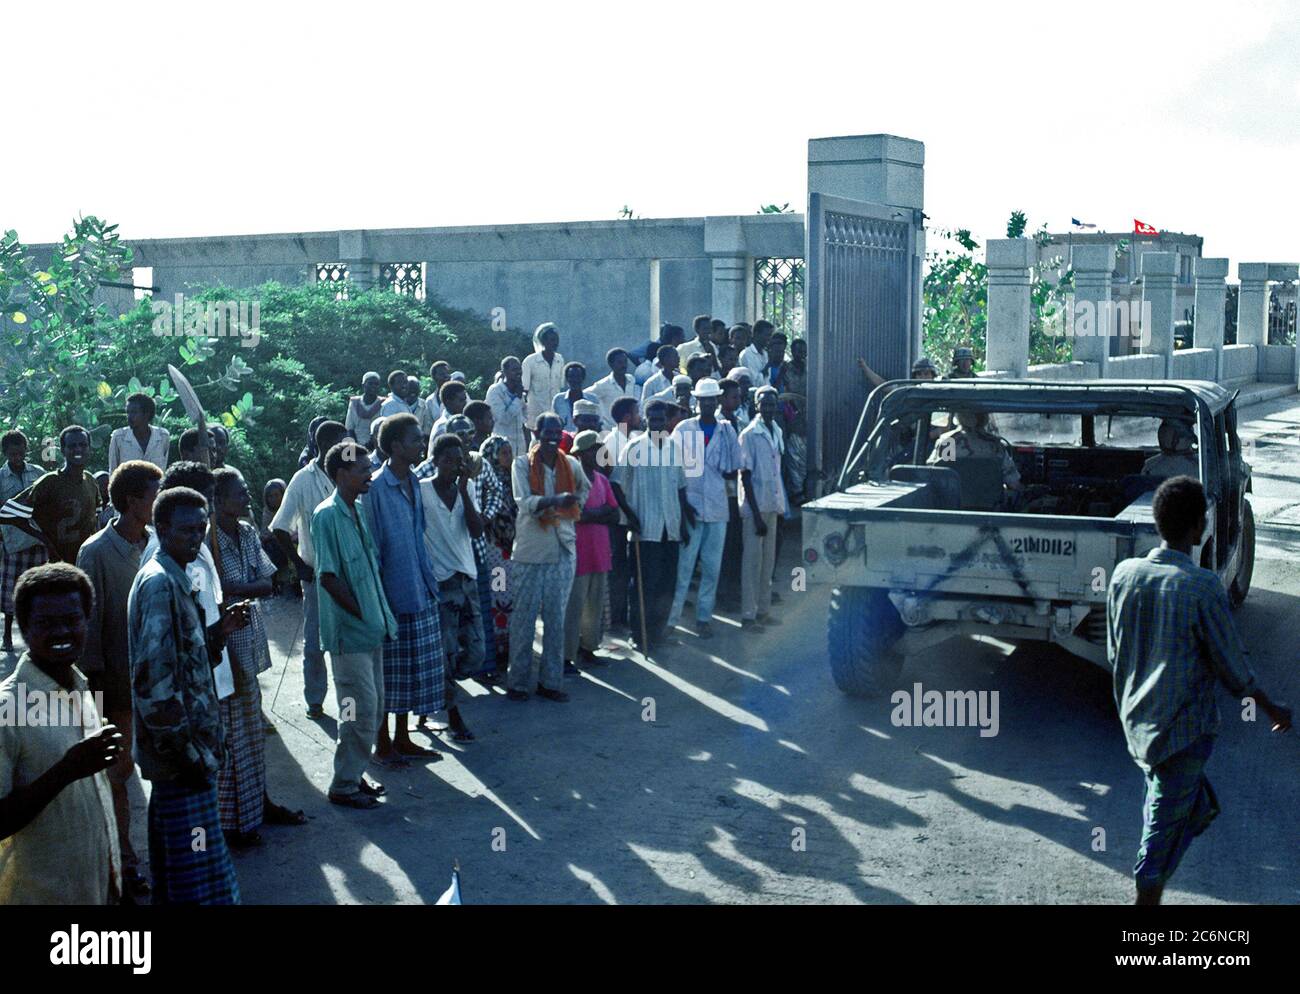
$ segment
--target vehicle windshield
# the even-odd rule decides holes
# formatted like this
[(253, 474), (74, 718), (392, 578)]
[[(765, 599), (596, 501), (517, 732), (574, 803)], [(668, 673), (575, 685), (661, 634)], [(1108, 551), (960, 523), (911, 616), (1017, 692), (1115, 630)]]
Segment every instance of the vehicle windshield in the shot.
[(908, 482), (930, 489), (964, 509), (1113, 516), (1154, 490), (1163, 479), (1179, 474), (1201, 478), (1200, 430), (1192, 415), (1160, 418), (1142, 411), (1109, 410), (1103, 413), (1010, 410), (950, 400), (924, 411), (909, 403), (904, 414), (877, 423), (845, 482)]

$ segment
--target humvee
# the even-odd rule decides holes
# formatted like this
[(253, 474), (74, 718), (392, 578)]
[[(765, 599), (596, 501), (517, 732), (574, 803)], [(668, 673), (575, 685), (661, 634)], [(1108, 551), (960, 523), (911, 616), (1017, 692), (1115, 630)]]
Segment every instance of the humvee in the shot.
[[(1178, 457), (1207, 489), (1208, 527), (1193, 557), (1219, 575), (1235, 607), (1248, 594), (1253, 570), (1255, 531), (1250, 503), (1251, 475), (1237, 432), (1235, 394), (1211, 382), (1114, 380), (1075, 382), (968, 380), (939, 382), (893, 381), (880, 385), (869, 397), (833, 492), (803, 506), (803, 555), (808, 581), (834, 584), (828, 620), (829, 658), (834, 681), (846, 694), (869, 694), (893, 686), (907, 656), (955, 636), (987, 635), (1006, 640), (1044, 640), (1106, 668), (1105, 591), (1115, 564), (1159, 546), (1150, 500), (1163, 477), (1143, 468), (1161, 451), (1156, 439), (1162, 425), (1179, 427), (1195, 446)], [(968, 424), (987, 413), (985, 437), (992, 456), (954, 457), (949, 432), (955, 415)], [(1000, 444), (1019, 473), (1019, 489), (1005, 487)]]

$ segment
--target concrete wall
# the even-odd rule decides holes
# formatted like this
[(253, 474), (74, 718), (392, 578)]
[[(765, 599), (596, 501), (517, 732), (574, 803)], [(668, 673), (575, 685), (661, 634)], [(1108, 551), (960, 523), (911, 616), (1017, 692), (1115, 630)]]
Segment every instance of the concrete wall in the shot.
[(1222, 376), (1220, 382), (1225, 386), (1239, 386), (1256, 380), (1258, 365), (1258, 355), (1256, 347), (1252, 345), (1225, 345), (1223, 349), (1222, 362)]
[(1297, 379), (1295, 365), (1296, 359), (1294, 346), (1285, 345), (1263, 345), (1258, 348), (1258, 379), (1262, 381), (1295, 383)]
[[(556, 321), (562, 334), (561, 351), (569, 358), (602, 365), (607, 348), (644, 342), (658, 323), (669, 321), (687, 327), (696, 314), (716, 312), (719, 271), (750, 267), (758, 257), (803, 258), (805, 221), (801, 214), (741, 216), (325, 232), (139, 240), (128, 243), (136, 253), (135, 266), (152, 268), (152, 283), (163, 297), (216, 283), (245, 288), (271, 279), (291, 285), (313, 280), (317, 263), (347, 262), (353, 278), (371, 279), (382, 262), (425, 262), (427, 292), (451, 306), (489, 315), (496, 308), (504, 308), (507, 325), (530, 333), (542, 321)], [(133, 306), (131, 291), (105, 290), (103, 300), (118, 311)], [(48, 256), (54, 246), (32, 246), (38, 259)]]
[(1164, 379), (1164, 356), (1140, 354), (1110, 358), (1106, 364), (1106, 379)]
[(1193, 379), (1213, 381), (1216, 375), (1215, 365), (1216, 361), (1214, 349), (1193, 349), (1176, 350), (1172, 356), (1172, 373), (1174, 379)]

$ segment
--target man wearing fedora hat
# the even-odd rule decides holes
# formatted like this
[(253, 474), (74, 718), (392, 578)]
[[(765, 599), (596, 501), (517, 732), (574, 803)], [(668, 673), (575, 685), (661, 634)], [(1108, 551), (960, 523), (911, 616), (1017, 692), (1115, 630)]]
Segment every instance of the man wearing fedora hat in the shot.
[(691, 390), (699, 413), (679, 423), (673, 432), (680, 440), (685, 459), (686, 499), (695, 512), (695, 520), (690, 526), (678, 559), (675, 593), (668, 621), (669, 628), (679, 623), (697, 559), (700, 565), (700, 582), (696, 600), (697, 633), (702, 638), (712, 638), (711, 623), (729, 517), (727, 478), (734, 479), (740, 468), (741, 456), (737, 434), (732, 424), (716, 417), (723, 391), (717, 379), (701, 378)]

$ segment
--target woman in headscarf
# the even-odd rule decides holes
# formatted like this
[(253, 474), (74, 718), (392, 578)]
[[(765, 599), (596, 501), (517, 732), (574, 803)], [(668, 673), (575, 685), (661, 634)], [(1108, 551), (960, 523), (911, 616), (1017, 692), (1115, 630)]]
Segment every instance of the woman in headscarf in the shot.
[(510, 555), (514, 540), (517, 510), (511, 482), (511, 467), (514, 454), (509, 440), (501, 435), (492, 434), (481, 444), (479, 451), (483, 466), (476, 480), (478, 505), (484, 524), (484, 533), (475, 543), (475, 550), (482, 566), (479, 573), (480, 594), (484, 599), (485, 648), (491, 653), (494, 649), (498, 672), (504, 672), (509, 658), (509, 629), (512, 600), (510, 577)]

